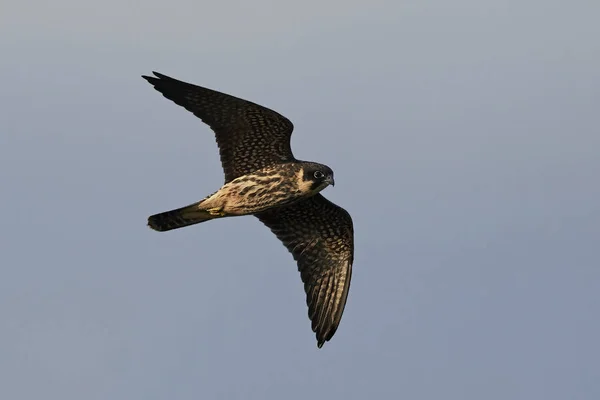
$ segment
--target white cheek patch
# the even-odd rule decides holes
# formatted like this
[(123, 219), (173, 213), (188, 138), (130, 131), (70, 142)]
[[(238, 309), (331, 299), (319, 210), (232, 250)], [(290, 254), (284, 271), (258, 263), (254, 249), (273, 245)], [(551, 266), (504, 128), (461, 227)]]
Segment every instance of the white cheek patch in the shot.
[(299, 190), (303, 193), (309, 193), (311, 190), (312, 181), (308, 181), (304, 180), (304, 171), (305, 170), (301, 169), (296, 174), (296, 179)]

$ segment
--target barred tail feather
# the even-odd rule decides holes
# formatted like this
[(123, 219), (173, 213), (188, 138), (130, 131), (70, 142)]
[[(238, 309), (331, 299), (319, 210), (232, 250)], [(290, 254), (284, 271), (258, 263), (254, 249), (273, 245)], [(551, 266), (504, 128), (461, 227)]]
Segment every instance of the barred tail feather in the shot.
[(180, 228), (196, 224), (219, 217), (218, 215), (212, 215), (207, 211), (200, 208), (199, 206), (201, 202), (197, 202), (188, 206), (173, 210), (153, 215), (148, 218), (148, 225), (151, 229), (162, 232)]

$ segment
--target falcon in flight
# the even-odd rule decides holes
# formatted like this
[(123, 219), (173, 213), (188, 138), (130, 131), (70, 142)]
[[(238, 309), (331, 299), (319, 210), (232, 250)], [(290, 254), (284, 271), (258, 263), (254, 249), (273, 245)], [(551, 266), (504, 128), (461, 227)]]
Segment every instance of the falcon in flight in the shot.
[(326, 165), (298, 160), (292, 154), (290, 143), (293, 125), (288, 119), (274, 111), (254, 103), (222, 93), (174, 79), (153, 71), (154, 76), (141, 76), (165, 97), (194, 114), (210, 127), (215, 133), (226, 182), (218, 191), (200, 201), (184, 207), (150, 216), (147, 221), (150, 228), (162, 232), (224, 217), (254, 215), (280, 239), (296, 260), (305, 289), (308, 312), (319, 348), (334, 335), (340, 322), (347, 298), (350, 284), (354, 251), (352, 219), (347, 211), (329, 201), (319, 193), (329, 185), (334, 185), (333, 171)]

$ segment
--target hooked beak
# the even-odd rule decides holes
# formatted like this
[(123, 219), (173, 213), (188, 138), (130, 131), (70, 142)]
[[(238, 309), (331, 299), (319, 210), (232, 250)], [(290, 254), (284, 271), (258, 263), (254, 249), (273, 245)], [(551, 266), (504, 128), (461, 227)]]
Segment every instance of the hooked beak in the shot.
[(325, 182), (332, 186), (335, 186), (335, 182), (333, 177), (332, 176), (328, 176), (325, 180)]

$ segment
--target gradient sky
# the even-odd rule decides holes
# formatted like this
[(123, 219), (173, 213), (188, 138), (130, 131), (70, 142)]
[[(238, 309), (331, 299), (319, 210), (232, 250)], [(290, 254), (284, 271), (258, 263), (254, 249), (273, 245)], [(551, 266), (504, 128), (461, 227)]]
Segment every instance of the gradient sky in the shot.
[[(112, 0), (100, 2), (3, 0), (0, 6), (0, 198), (4, 211), (0, 232), (0, 398), (13, 400), (296, 399), (600, 399), (600, 88), (600, 4), (597, 0), (417, 1), (177, 1), (173, 3), (151, 0), (139, 5)], [(343, 320), (333, 340), (318, 351), (308, 318), (302, 285), (292, 257), (276, 238), (253, 217), (226, 219), (162, 234), (146, 228), (147, 215), (188, 204), (216, 191), (223, 179), (213, 133), (191, 114), (163, 98), (139, 76), (153, 70), (248, 99), (278, 110), (295, 123), (292, 145), (297, 157), (326, 163), (336, 171), (336, 186), (323, 194), (352, 213), (355, 226), (355, 260), (351, 290)]]

